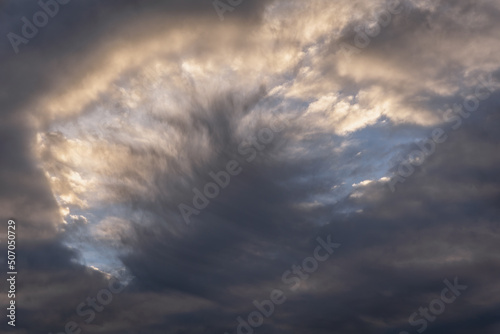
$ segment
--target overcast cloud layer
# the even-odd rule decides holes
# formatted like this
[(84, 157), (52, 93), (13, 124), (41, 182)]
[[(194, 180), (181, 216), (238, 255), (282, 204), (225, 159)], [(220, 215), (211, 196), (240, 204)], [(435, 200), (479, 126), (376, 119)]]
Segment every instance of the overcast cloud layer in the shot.
[[(129, 334), (188, 333), (405, 334), (409, 333), (500, 334), (500, 145), (500, 39), (500, 2), (496, 0), (360, 0), (252, 0), (219, 2), (233, 9), (218, 13), (211, 1), (72, 0), (60, 7), (28, 42), (13, 46), (7, 34), (22, 35), (23, 17), (30, 19), (42, 8), (34, 1), (0, 1), (0, 187), (1, 243), (6, 255), (7, 219), (17, 221), (17, 262), (16, 327), (9, 326), (3, 314), (0, 333), (62, 333), (72, 320), (83, 333)], [(237, 326), (257, 309), (253, 302), (267, 300), (276, 288), (287, 298), (256, 328)], [(126, 287), (90, 319), (76, 308), (117, 280)], [(432, 304), (455, 279), (466, 288), (434, 319), (411, 315)], [(337, 244), (325, 261), (303, 278), (291, 268), (316, 255), (319, 239)], [(215, 197), (193, 203), (193, 197), (231, 164), (236, 171)], [(7, 306), (7, 284), (2, 285), (0, 301)]]

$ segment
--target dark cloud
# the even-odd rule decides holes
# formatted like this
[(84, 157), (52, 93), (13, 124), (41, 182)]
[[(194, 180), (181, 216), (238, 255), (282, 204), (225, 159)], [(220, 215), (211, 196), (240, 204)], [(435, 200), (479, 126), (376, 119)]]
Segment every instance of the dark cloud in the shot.
[[(496, 90), (456, 131), (441, 119), (441, 108), (460, 102), (474, 90), (478, 76), (498, 71), (495, 58), (498, 8), (491, 2), (405, 2), (406, 10), (352, 60), (350, 71), (344, 70), (335, 45), (352, 41), (354, 28), (364, 21), (347, 11), (338, 38), (317, 37), (315, 52), (300, 36), (301, 24), (314, 27), (308, 18), (329, 9), (321, 0), (300, 12), (299, 4), (286, 5), (277, 1), (245, 1), (221, 24), (210, 1), (78, 1), (68, 4), (18, 55), (2, 52), (0, 99), (2, 103), (0, 141), (0, 205), (5, 217), (16, 219), (18, 226), (18, 318), (15, 333), (61, 332), (68, 321), (74, 321), (87, 333), (236, 333), (237, 319), (255, 310), (252, 301), (268, 299), (272, 289), (283, 289), (288, 300), (255, 331), (274, 333), (413, 333), (418, 329), (407, 322), (410, 315), (440, 296), (445, 279), (467, 285), (467, 290), (427, 327), (425, 333), (498, 333), (499, 289), (498, 223), (500, 198), (498, 132), (500, 96)], [(134, 280), (88, 324), (75, 312), (78, 305), (110, 285), (109, 274), (89, 268), (83, 249), (73, 248), (68, 235), (97, 247), (104, 242), (120, 250), (119, 258)], [(186, 225), (178, 208), (180, 202), (192, 206), (193, 190), (212, 181), (209, 173), (223, 170), (232, 159), (238, 161), (243, 171)], [(443, 127), (448, 139), (392, 193), (380, 174), (394, 176), (400, 162), (436, 127)], [(281, 278), (284, 272), (313, 254), (317, 237), (330, 237), (342, 246), (294, 292)], [(282, 72), (273, 72), (280, 62), (262, 63), (248, 56), (232, 77), (220, 57), (251, 55), (256, 46), (279, 53), (282, 47), (293, 49), (298, 45), (305, 57)], [(248, 154), (239, 152), (242, 143), (272, 124), (271, 114), (289, 120), (251, 163)], [(39, 9), (33, 2), (1, 2), (3, 34), (19, 27), (20, 17)], [(169, 95), (156, 93), (142, 75), (143, 66), (159, 61), (172, 66), (166, 73)], [(261, 29), (257, 38), (249, 31), (264, 26), (265, 9), (289, 13), (298, 23)], [(134, 43), (156, 54), (120, 68), (112, 53), (121, 49), (131, 62), (142, 53), (129, 46)], [(99, 195), (99, 207), (64, 204), (60, 197), (69, 194), (83, 200)], [(159, 33), (172, 37), (172, 51), (147, 46)], [(202, 34), (195, 45), (177, 46), (174, 38), (190, 40), (189, 25)], [(230, 81), (228, 86), (214, 87), (197, 68)], [(246, 68), (257, 67), (274, 74), (266, 81)], [(231, 28), (249, 33), (236, 40), (228, 30), (224, 36), (216, 34)], [(95, 91), (86, 80), (95, 76), (105, 88)], [(341, 118), (330, 120), (348, 106), (362, 105)], [(75, 171), (93, 183), (91, 188), (74, 176)], [(67, 97), (69, 110), (54, 105)], [(129, 228), (117, 229), (118, 222), (130, 220)], [(71, 208), (71, 219), (64, 222), (66, 205)], [(380, 103), (382, 112), (370, 114)], [(13, 331), (2, 322), (1, 331)], [(156, 99), (169, 102), (160, 108)], [(116, 73), (102, 80), (116, 66)], [(92, 159), (103, 163), (86, 165)], [(334, 96), (337, 85), (344, 89)], [(76, 163), (66, 156), (77, 155)], [(316, 116), (317, 109), (329, 111)], [(237, 80), (249, 80), (245, 87)], [(118, 255), (101, 253), (102, 258)]]

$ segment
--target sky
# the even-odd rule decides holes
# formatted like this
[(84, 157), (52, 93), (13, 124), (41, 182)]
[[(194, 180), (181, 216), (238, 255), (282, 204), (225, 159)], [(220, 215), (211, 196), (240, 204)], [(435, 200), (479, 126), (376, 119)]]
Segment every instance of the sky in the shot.
[[(3, 312), (0, 333), (179, 334), (305, 334), (443, 334), (500, 334), (500, 132), (500, 63), (500, 2), (496, 0), (106, 0), (0, 0), (0, 236), (2, 277), (8, 278), (8, 221), (15, 221), (16, 298), (9, 297), (10, 283), (4, 279), (0, 291)], [(15, 323), (7, 316), (12, 299), (15, 303)]]

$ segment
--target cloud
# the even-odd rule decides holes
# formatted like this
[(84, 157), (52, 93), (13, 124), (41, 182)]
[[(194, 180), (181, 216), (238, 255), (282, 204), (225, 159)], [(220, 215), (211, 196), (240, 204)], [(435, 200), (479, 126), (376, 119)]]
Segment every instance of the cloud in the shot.
[[(287, 289), (281, 278), (282, 272), (311, 254), (318, 236), (332, 235), (342, 248), (268, 319), (260, 330), (275, 333), (396, 333), (413, 330), (407, 317), (440, 295), (443, 280), (457, 277), (471, 288), (427, 329), (426, 333), (494, 333), (498, 328), (498, 270), (498, 140), (498, 66), (493, 55), (498, 54), (498, 4), (494, 1), (403, 1), (402, 11), (350, 59), (341, 53), (341, 43), (354, 44), (358, 28), (373, 22), (372, 12), (389, 4), (385, 1), (245, 1), (221, 22), (210, 1), (71, 2), (18, 55), (2, 53), (0, 92), (3, 107), (0, 137), (1, 169), (0, 209), (19, 225), (19, 296), (18, 331), (28, 333), (59, 331), (72, 319), (87, 333), (163, 333), (167, 329), (178, 333), (235, 333), (238, 318), (254, 310), (253, 301), (266, 299), (273, 288)], [(177, 205), (192, 202), (193, 189), (211, 181), (210, 172), (222, 170), (233, 159), (244, 168), (188, 226), (184, 222)], [(449, 139), (393, 193), (386, 186), (398, 165), (435, 126), (445, 128)], [(108, 285), (108, 274), (117, 270), (133, 277), (128, 287), (88, 325), (75, 311), (76, 306)], [(493, 72), (493, 95), (454, 132), (442, 112), (472, 94), (481, 77)], [(12, 1), (2, 3), (5, 18), (0, 31), (20, 30), (20, 17), (38, 10), (36, 5)], [(264, 148), (254, 143), (259, 131), (270, 126), (276, 117), (287, 121), (283, 130)], [(257, 158), (250, 163), (239, 145), (253, 142)]]

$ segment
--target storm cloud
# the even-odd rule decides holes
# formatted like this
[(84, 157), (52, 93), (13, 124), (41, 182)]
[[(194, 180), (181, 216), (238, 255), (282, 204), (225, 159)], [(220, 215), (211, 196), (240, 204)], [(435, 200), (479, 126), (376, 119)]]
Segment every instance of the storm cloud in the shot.
[[(1, 2), (0, 87), (0, 166), (2, 220), (15, 219), (17, 268), (16, 327), (1, 322), (0, 331), (19, 333), (57, 333), (74, 330), (83, 333), (340, 333), (418, 333), (495, 334), (500, 330), (499, 237), (500, 180), (499, 173), (500, 74), (499, 7), (498, 1), (398, 0), (357, 1), (299, 0), (220, 1), (228, 6), (222, 21), (212, 1), (70, 1), (65, 4), (42, 0), (42, 4), (28, 1)], [(28, 42), (13, 48), (8, 33), (23, 35), (23, 17), (29, 20), (48, 3), (59, 8)], [(8, 287), (2, 285), (0, 300), (6, 305)], [(7, 241), (6, 225), (1, 232), (3, 246)], [(286, 300), (274, 304), (278, 290)], [(440, 141), (431, 141), (438, 130)]]

